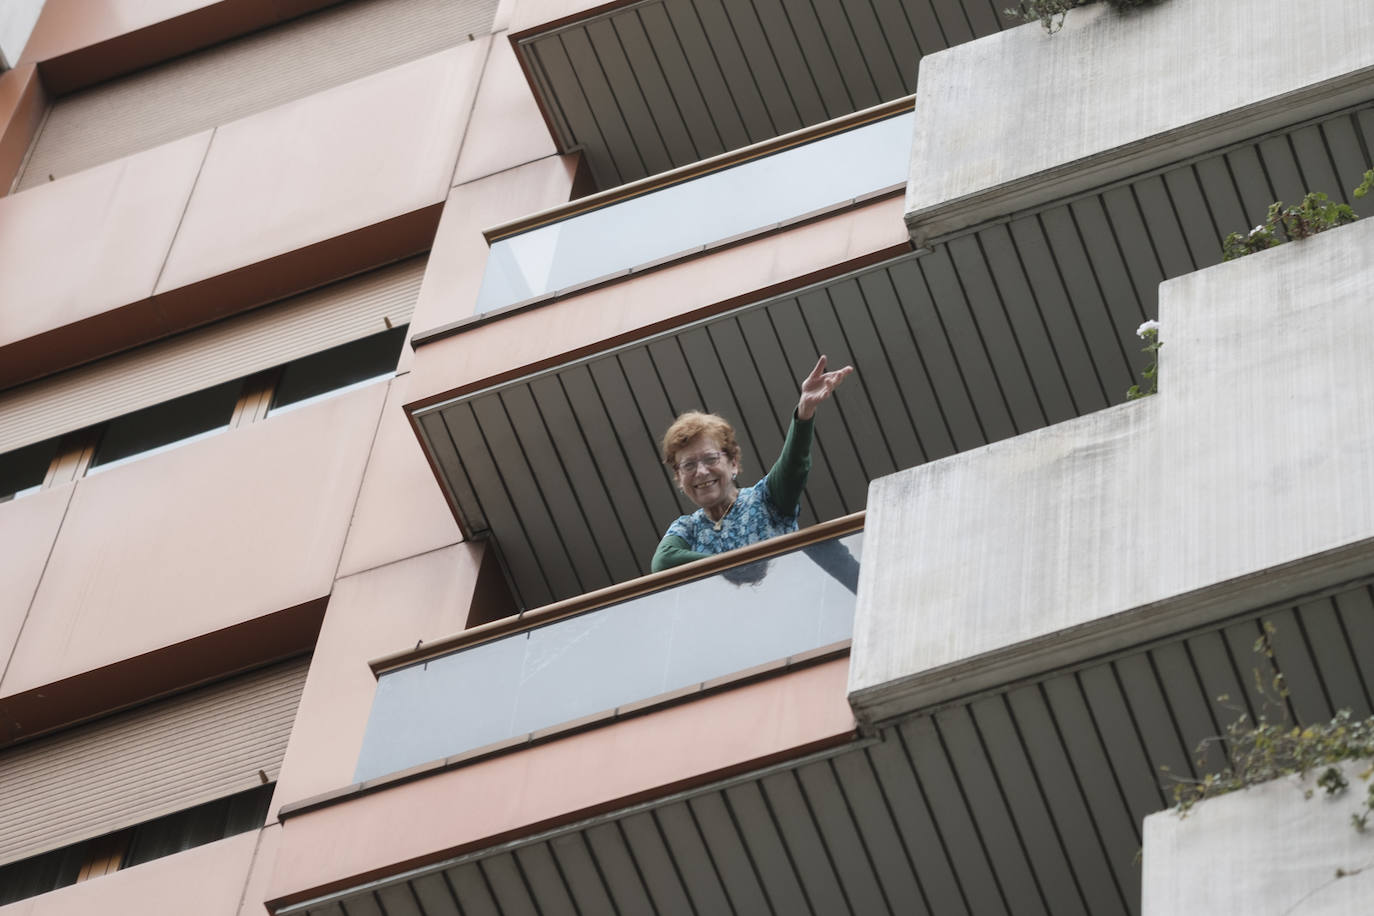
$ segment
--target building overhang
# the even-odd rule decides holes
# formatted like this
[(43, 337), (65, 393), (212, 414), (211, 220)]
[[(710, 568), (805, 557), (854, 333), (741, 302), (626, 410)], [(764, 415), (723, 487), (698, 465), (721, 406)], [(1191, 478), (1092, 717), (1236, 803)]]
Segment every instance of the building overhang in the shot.
[[(1274, 28), (1286, 15), (1288, 0), (1220, 0), (1204, 3), (1169, 0), (1124, 12), (1102, 2), (1072, 12), (1054, 36), (1033, 24), (951, 49), (923, 63), (906, 216), (916, 245), (924, 245), (991, 218), (1065, 197), (1271, 132), (1368, 100), (1374, 95), (1374, 8), (1362, 0), (1311, 0), (1290, 27)], [(1338, 198), (1338, 188), (1311, 186), (1296, 193), (1320, 190)], [(1321, 54), (1294, 54), (1296, 47), (1322, 47)], [(1035, 88), (1021, 92), (1006, 91), (1016, 85)]]
[(560, 151), (582, 151), (597, 187), (610, 188), (913, 93), (921, 55), (993, 33), (1009, 24), (991, 4), (977, 0), (908, 3), (890, 0), (855, 5), (832, 0), (806, 5), (768, 3), (741, 5), (710, 0), (634, 0), (597, 7), (583, 14), (534, 25), (517, 24), (512, 42)]

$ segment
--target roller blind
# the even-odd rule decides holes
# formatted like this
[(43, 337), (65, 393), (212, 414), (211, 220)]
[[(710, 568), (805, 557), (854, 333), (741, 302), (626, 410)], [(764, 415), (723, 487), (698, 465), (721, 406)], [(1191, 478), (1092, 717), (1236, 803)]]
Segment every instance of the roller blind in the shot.
[(354, 0), (59, 98), (50, 110), (15, 188), (20, 190), (175, 140), (449, 48), (490, 30), (497, 0)]
[(0, 454), (324, 350), (409, 322), (414, 307), (428, 256), (420, 256), (198, 329), (23, 386), (0, 393)]
[(261, 770), (271, 782), (277, 777), (308, 668), (308, 658), (273, 666), (82, 726), (0, 753), (0, 798), (4, 799), (4, 817), (0, 819), (0, 866), (259, 786)]

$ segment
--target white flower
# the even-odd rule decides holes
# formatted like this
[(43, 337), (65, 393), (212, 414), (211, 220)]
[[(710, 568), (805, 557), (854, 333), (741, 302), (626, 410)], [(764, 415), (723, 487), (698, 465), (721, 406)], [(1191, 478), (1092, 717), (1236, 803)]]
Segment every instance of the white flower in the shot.
[(1260, 233), (1264, 231), (1264, 227), (1262, 223), (1250, 231), (1249, 236), (1253, 236)]
[(1158, 333), (1161, 324), (1156, 320), (1147, 320), (1138, 327), (1136, 333), (1139, 338), (1144, 339), (1149, 332)]

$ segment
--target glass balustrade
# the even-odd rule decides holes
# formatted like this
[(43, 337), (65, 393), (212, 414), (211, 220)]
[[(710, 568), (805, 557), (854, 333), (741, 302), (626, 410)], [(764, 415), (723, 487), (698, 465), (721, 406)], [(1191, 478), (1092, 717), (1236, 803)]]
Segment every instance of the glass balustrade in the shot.
[(906, 182), (913, 114), (906, 112), (658, 189), (493, 242), (477, 306), (478, 314), (568, 289), (673, 255), (689, 253), (705, 246)]
[(468, 647), (440, 657), (381, 674), (355, 776), (362, 781), (550, 727), (839, 642), (851, 636), (863, 532), (856, 532)]

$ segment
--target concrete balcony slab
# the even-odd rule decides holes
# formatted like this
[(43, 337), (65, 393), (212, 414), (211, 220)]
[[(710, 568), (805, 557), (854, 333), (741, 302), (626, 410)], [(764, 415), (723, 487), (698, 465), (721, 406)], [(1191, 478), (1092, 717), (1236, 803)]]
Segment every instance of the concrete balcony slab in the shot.
[(1363, 100), (1374, 86), (1374, 6), (1360, 0), (1308, 0), (1299, 12), (1286, 0), (1166, 0), (1123, 14), (1101, 3), (1072, 11), (1062, 31), (1050, 36), (1039, 24), (1029, 24), (926, 56), (920, 65), (906, 220), (918, 245), (990, 219), (1059, 199)]
[(1334, 585), (1374, 568), (1374, 391), (1361, 383), (1374, 340), (1374, 322), (1367, 307), (1374, 269), (1366, 255), (1374, 239), (1374, 223), (1369, 221), (1181, 277), (1161, 285), (1161, 393), (1140, 403), (1128, 403), (878, 479), (869, 487), (866, 556), (861, 573), (849, 696), (861, 718), (876, 720), (1069, 664), (1296, 594)]

